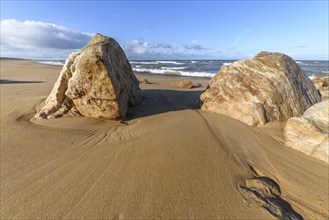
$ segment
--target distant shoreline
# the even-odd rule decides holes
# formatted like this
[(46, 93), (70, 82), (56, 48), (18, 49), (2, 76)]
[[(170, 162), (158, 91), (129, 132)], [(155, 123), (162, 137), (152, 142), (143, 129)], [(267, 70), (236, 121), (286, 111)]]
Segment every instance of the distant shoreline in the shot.
[[(31, 61), (31, 59), (16, 58), (9, 57), (0, 57), (0, 60), (24, 60)], [(35, 61), (37, 61), (36, 59)]]
[(202, 77), (192, 76), (176, 75), (162, 74), (150, 73), (144, 72), (146, 73), (133, 71), (136, 76), (143, 77), (151, 77), (149, 76), (157, 77), (170, 78), (174, 78), (191, 79), (196, 79), (205, 80), (209, 80), (212, 78), (210, 77)]
[[(146, 77), (151, 76), (165, 77), (187, 79), (189, 78), (194, 79), (204, 79), (209, 80), (218, 73), (222, 65), (227, 65), (232, 63), (237, 60), (222, 60), (218, 61), (212, 60), (202, 60), (204, 61), (196, 60), (168, 60), (164, 61), (156, 60), (147, 60), (139, 61), (129, 60), (134, 73), (138, 75)], [(328, 70), (328, 61), (314, 60), (316, 61), (309, 61), (295, 60), (298, 64), (308, 76), (312, 79), (316, 77), (329, 77)], [(0, 61), (25, 61), (34, 62), (43, 65), (62, 68), (64, 64), (64, 60), (36, 60), (19, 58), (5, 57), (0, 57)], [(205, 67), (205, 64), (209, 66), (209, 63), (213, 63), (210, 70), (206, 65), (206, 69), (199, 69)]]

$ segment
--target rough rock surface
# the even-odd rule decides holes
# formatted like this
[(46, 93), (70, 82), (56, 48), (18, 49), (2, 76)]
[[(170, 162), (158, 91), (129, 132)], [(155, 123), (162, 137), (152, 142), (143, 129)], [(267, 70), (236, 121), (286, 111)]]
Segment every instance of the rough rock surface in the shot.
[(202, 105), (202, 109), (227, 115), (251, 126), (262, 125), (270, 121), (285, 121), (292, 117), (302, 115), (305, 110), (321, 100), (319, 93), (311, 81), (305, 74), (293, 59), (286, 55), (280, 53), (260, 52), (253, 59), (237, 61), (227, 66), (222, 66), (219, 72), (210, 82), (207, 89), (200, 97)]
[(190, 81), (178, 81), (180, 82), (171, 83), (171, 86), (177, 88), (191, 89), (193, 87), (193, 83)]
[(322, 101), (327, 100), (329, 100), (329, 78), (325, 77), (317, 77), (312, 80), (312, 81), (317, 89), (318, 89), (321, 95)]
[(308, 155), (313, 156), (328, 163), (329, 161), (329, 100), (327, 100), (316, 104), (307, 110), (305, 112), (301, 117), (293, 117), (288, 120), (284, 128), (285, 144), (286, 146), (291, 147), (300, 151)]
[(128, 105), (136, 105), (142, 98), (138, 80), (135, 76), (122, 48), (114, 39), (96, 34), (88, 44), (78, 52), (74, 52), (68, 56), (59, 77), (52, 90), (45, 102), (45, 106), (34, 116), (37, 118), (50, 118), (59, 117), (68, 112), (73, 111), (87, 117), (110, 119), (122, 119), (126, 116)]

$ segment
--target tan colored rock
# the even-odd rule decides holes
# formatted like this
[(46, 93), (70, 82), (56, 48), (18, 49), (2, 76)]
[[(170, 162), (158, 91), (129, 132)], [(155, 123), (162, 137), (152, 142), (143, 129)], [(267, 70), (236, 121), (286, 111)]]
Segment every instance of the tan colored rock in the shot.
[(138, 83), (143, 84), (150, 84), (149, 80), (147, 79), (143, 79), (138, 81), (140, 82)]
[(181, 81), (177, 82), (171, 83), (171, 86), (177, 88), (191, 89), (193, 87), (193, 83), (190, 81)]
[(73, 110), (87, 117), (109, 119), (124, 119), (126, 116), (128, 105), (136, 105), (142, 98), (138, 80), (133, 73), (132, 69), (121, 47), (114, 39), (96, 34), (88, 44), (78, 52), (74, 52), (68, 56), (59, 77), (45, 102), (45, 106), (34, 116), (37, 118), (46, 118), (61, 117), (66, 113)]
[(201, 109), (227, 115), (251, 126), (262, 125), (270, 121), (285, 121), (294, 116), (299, 116), (303, 114), (306, 109), (321, 100), (319, 93), (311, 81), (292, 58), (286, 55), (279, 53), (261, 52), (251, 59), (238, 61), (226, 66), (222, 66), (219, 72), (210, 80), (208, 88), (200, 97), (202, 105)]
[(315, 157), (328, 163), (329, 161), (329, 101), (328, 100), (316, 104), (307, 110), (300, 118), (296, 117), (293, 117), (288, 120), (284, 128), (285, 145), (300, 151), (308, 155)]
[(318, 89), (321, 95), (322, 100), (329, 100), (329, 78), (327, 77), (317, 77), (313, 79), (312, 80), (312, 81), (317, 89)]

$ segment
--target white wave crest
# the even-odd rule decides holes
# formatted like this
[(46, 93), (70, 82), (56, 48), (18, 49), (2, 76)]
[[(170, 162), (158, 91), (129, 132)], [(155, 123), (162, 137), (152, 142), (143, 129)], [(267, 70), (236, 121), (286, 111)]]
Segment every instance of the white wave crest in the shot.
[(306, 66), (310, 64), (305, 63), (301, 61), (296, 61), (297, 64), (304, 65)]
[(155, 65), (158, 64), (171, 64), (180, 65), (185, 63), (174, 61), (130, 61), (130, 64), (142, 64), (146, 65), (151, 64)]
[(64, 62), (62, 61), (38, 61), (38, 63), (43, 64), (50, 65), (63, 66), (64, 64)]
[(174, 61), (155, 61), (159, 64), (173, 64), (178, 65), (185, 64), (180, 62)]
[(200, 77), (207, 77), (212, 78), (215, 74), (216, 73), (202, 72), (195, 72), (181, 71), (175, 70), (177, 71), (165, 69), (155, 69), (137, 68), (133, 68), (134, 71), (142, 73), (162, 74), (165, 75), (178, 75), (183, 76)]
[(151, 64), (158, 64), (157, 61), (130, 61), (130, 64), (146, 64), (144, 65)]
[(188, 67), (161, 67), (161, 69), (168, 70), (182, 70)]
[(307, 76), (312, 80), (317, 77), (314, 75), (309, 75), (311, 76)]
[(228, 66), (226, 65), (231, 65), (233, 63), (229, 62), (224, 62), (223, 65)]

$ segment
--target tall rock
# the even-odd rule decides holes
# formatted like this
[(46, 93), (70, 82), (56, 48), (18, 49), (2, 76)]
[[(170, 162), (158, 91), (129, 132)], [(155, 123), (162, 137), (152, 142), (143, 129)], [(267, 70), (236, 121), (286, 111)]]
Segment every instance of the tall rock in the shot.
[(79, 51), (69, 55), (59, 76), (51, 92), (45, 102), (45, 106), (34, 116), (37, 118), (50, 118), (59, 117), (68, 112), (77, 112), (84, 116), (93, 118), (114, 119), (125, 119), (128, 108), (128, 105), (136, 105), (142, 98), (138, 80), (133, 73), (131, 66), (119, 44), (113, 39), (97, 33), (86, 46)]
[(329, 161), (329, 100), (327, 100), (316, 104), (308, 109), (301, 117), (293, 117), (288, 120), (283, 130), (285, 139), (285, 145), (300, 151), (308, 155), (315, 157), (328, 163)]
[(210, 82), (208, 88), (200, 97), (203, 110), (211, 111), (217, 113), (224, 114), (251, 126), (262, 125), (270, 121), (286, 121), (288, 118), (302, 115), (305, 110), (321, 100), (319, 93), (311, 81), (292, 58), (284, 54), (279, 53), (261, 52), (252, 59), (237, 61), (227, 66), (223, 66)]

